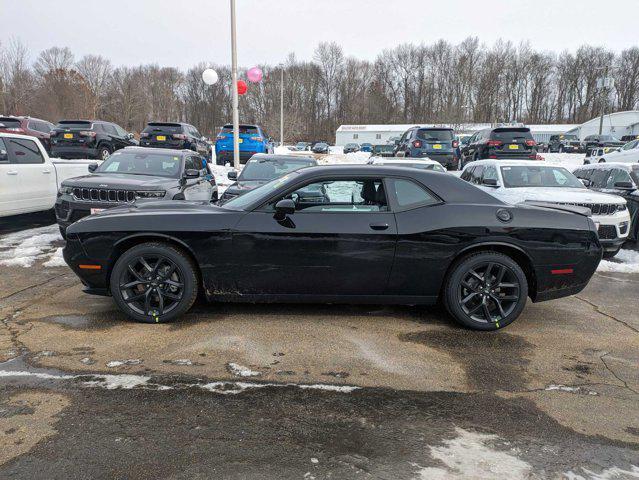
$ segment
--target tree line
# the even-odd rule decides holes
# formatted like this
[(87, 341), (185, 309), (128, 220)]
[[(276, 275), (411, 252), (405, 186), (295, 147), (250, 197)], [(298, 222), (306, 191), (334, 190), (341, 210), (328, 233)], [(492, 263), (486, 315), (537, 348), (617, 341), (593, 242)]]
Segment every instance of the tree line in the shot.
[[(516, 45), (502, 40), (489, 47), (471, 36), (457, 45), (441, 40), (431, 44), (405, 44), (380, 52), (373, 62), (348, 56), (337, 43), (319, 43), (311, 60), (300, 60), (291, 53), (281, 65), (260, 65), (266, 75), (260, 84), (249, 84), (249, 92), (240, 98), (240, 122), (261, 124), (275, 139), (279, 137), (280, 75), (284, 68), (285, 141), (312, 140), (333, 140), (336, 128), (341, 124), (434, 123), (458, 124), (521, 121), (529, 124), (548, 123), (581, 123), (598, 115), (602, 109), (609, 111), (636, 109), (639, 105), (639, 47), (632, 47), (618, 53), (599, 47), (585, 45), (573, 52), (556, 53), (536, 51), (527, 43)], [(220, 127), (231, 120), (231, 74), (229, 66), (200, 63), (186, 71), (152, 64), (136, 66), (114, 66), (110, 60), (98, 55), (87, 55), (77, 59), (69, 48), (52, 47), (39, 53), (34, 61), (22, 41), (14, 39), (0, 46), (0, 114), (28, 115), (55, 121), (65, 118), (91, 118), (113, 121), (130, 131), (139, 132), (148, 121), (183, 121), (193, 124), (206, 135), (215, 135)], [(221, 79), (213, 87), (202, 83), (201, 72), (208, 67), (216, 69)], [(602, 91), (596, 83), (605, 74), (614, 79), (613, 88)]]

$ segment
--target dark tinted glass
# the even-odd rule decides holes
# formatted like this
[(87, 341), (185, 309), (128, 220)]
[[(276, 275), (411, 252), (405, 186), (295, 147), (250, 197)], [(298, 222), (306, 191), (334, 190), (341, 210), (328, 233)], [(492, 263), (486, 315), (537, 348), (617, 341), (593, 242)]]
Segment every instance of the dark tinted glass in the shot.
[(19, 139), (9, 138), (7, 141), (9, 151), (12, 157), (12, 163), (23, 164), (40, 164), (45, 162), (36, 143), (33, 141), (25, 139)]
[(591, 178), (592, 186), (598, 188), (602, 188), (605, 186), (609, 173), (609, 171), (602, 169), (596, 169), (593, 173)]
[(0, 128), (16, 128), (20, 128), (21, 124), (20, 120), (12, 118), (0, 117), (0, 124), (5, 125), (3, 127), (0, 125)]
[[(242, 134), (246, 134), (255, 135), (259, 134), (259, 131), (257, 127), (251, 126), (239, 126), (239, 133)], [(227, 125), (223, 127), (222, 132), (227, 133), (233, 133), (233, 126), (231, 125)]]
[(92, 125), (91, 122), (83, 121), (60, 121), (57, 125), (58, 128), (81, 129), (90, 129)]
[(437, 203), (439, 201), (423, 188), (412, 181), (400, 179), (393, 179), (391, 181), (396, 198), (399, 206), (405, 208), (424, 205), (431, 205)]
[(115, 173), (137, 175), (149, 175), (176, 178), (180, 171), (181, 158), (176, 155), (165, 154), (133, 152), (128, 152), (118, 151), (113, 154), (97, 168), (96, 172), (107, 173)]
[(505, 188), (532, 187), (559, 187), (586, 188), (574, 175), (564, 168), (560, 167), (538, 166), (502, 166), (501, 171)]
[(3, 139), (1, 137), (0, 140), (0, 154), (5, 158), (0, 158), (0, 163), (7, 163), (8, 161), (8, 155), (7, 148)]
[(152, 133), (156, 132), (172, 134), (183, 133), (183, 128), (181, 125), (173, 123), (149, 123), (142, 132), (147, 133)]
[(533, 138), (529, 128), (504, 128), (502, 129), (494, 129), (491, 135), (491, 139), (500, 140), (504, 142), (508, 142), (520, 140), (532, 140)]
[(453, 131), (448, 129), (421, 129), (417, 131), (417, 137), (423, 140), (428, 141), (453, 141)]

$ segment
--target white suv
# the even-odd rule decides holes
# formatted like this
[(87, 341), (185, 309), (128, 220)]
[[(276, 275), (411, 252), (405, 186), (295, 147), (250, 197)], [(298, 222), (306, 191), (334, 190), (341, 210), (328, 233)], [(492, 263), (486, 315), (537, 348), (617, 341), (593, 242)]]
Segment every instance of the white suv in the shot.
[(630, 226), (630, 217), (625, 199), (619, 196), (591, 191), (574, 175), (565, 168), (540, 161), (494, 160), (474, 161), (467, 165), (460, 177), (507, 203), (514, 204), (529, 201), (552, 203), (562, 205), (575, 205), (589, 208), (592, 213), (592, 218), (598, 228), (600, 241), (604, 249), (604, 258), (614, 257), (628, 237)]

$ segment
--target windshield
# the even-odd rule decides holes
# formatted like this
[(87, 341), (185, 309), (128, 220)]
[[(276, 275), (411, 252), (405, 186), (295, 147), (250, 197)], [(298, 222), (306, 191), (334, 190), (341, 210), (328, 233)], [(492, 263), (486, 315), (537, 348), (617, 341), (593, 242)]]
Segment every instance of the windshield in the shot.
[(246, 164), (239, 177), (238, 180), (249, 181), (267, 181), (281, 176), (287, 173), (309, 166), (314, 165), (313, 161), (298, 159), (256, 159), (250, 161)]
[(417, 137), (423, 140), (428, 141), (453, 141), (453, 131), (449, 129), (425, 129), (423, 130), (418, 130)]
[(234, 198), (223, 204), (222, 208), (228, 208), (242, 210), (254, 202), (276, 190), (287, 181), (291, 179), (295, 172), (292, 172), (288, 174), (277, 178), (254, 189), (249, 191), (243, 195)]
[(635, 184), (639, 186), (639, 165), (632, 165), (632, 168), (630, 174)]
[(507, 188), (534, 187), (557, 187), (586, 188), (574, 175), (564, 168), (560, 167), (546, 166), (502, 166), (501, 169), (504, 185)]
[(153, 154), (137, 152), (115, 152), (99, 166), (96, 172), (103, 173), (112, 173), (136, 175), (147, 175), (177, 178), (180, 172), (180, 168), (181, 160), (179, 156), (167, 154)]
[(57, 124), (57, 128), (68, 129), (92, 129), (92, 123), (85, 121), (61, 121)]
[(562, 135), (558, 137), (560, 138), (558, 139), (565, 140), (576, 140), (579, 138), (575, 135)]
[(21, 127), (21, 123), (19, 119), (11, 118), (0, 118), (0, 127), (11, 128), (19, 128)]
[(607, 141), (620, 141), (615, 138), (615, 137), (608, 135), (603, 135), (599, 137), (600, 140)]
[(390, 152), (394, 151), (394, 146), (392, 145), (377, 145), (374, 147), (374, 151), (377, 152)]

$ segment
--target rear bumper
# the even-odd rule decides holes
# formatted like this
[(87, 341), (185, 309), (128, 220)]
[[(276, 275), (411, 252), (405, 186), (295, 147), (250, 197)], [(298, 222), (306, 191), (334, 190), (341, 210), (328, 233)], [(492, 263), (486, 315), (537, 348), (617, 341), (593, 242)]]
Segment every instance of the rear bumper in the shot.
[[(216, 152), (216, 163), (219, 165), (223, 165), (227, 162), (232, 163), (233, 161), (233, 150), (221, 150)], [(263, 151), (240, 151), (240, 163), (246, 163), (255, 153), (266, 153)]]
[(486, 156), (481, 157), (487, 159), (523, 159), (528, 160), (536, 158), (537, 152), (536, 150), (523, 152), (514, 150), (512, 151), (503, 151), (505, 152), (497, 151), (489, 151)]
[(416, 158), (424, 158), (426, 157), (432, 160), (439, 162), (440, 164), (448, 169), (457, 169), (459, 165), (459, 160), (457, 156), (452, 152), (448, 153), (434, 153), (431, 151), (429, 152), (417, 149), (411, 150), (411, 157)]

